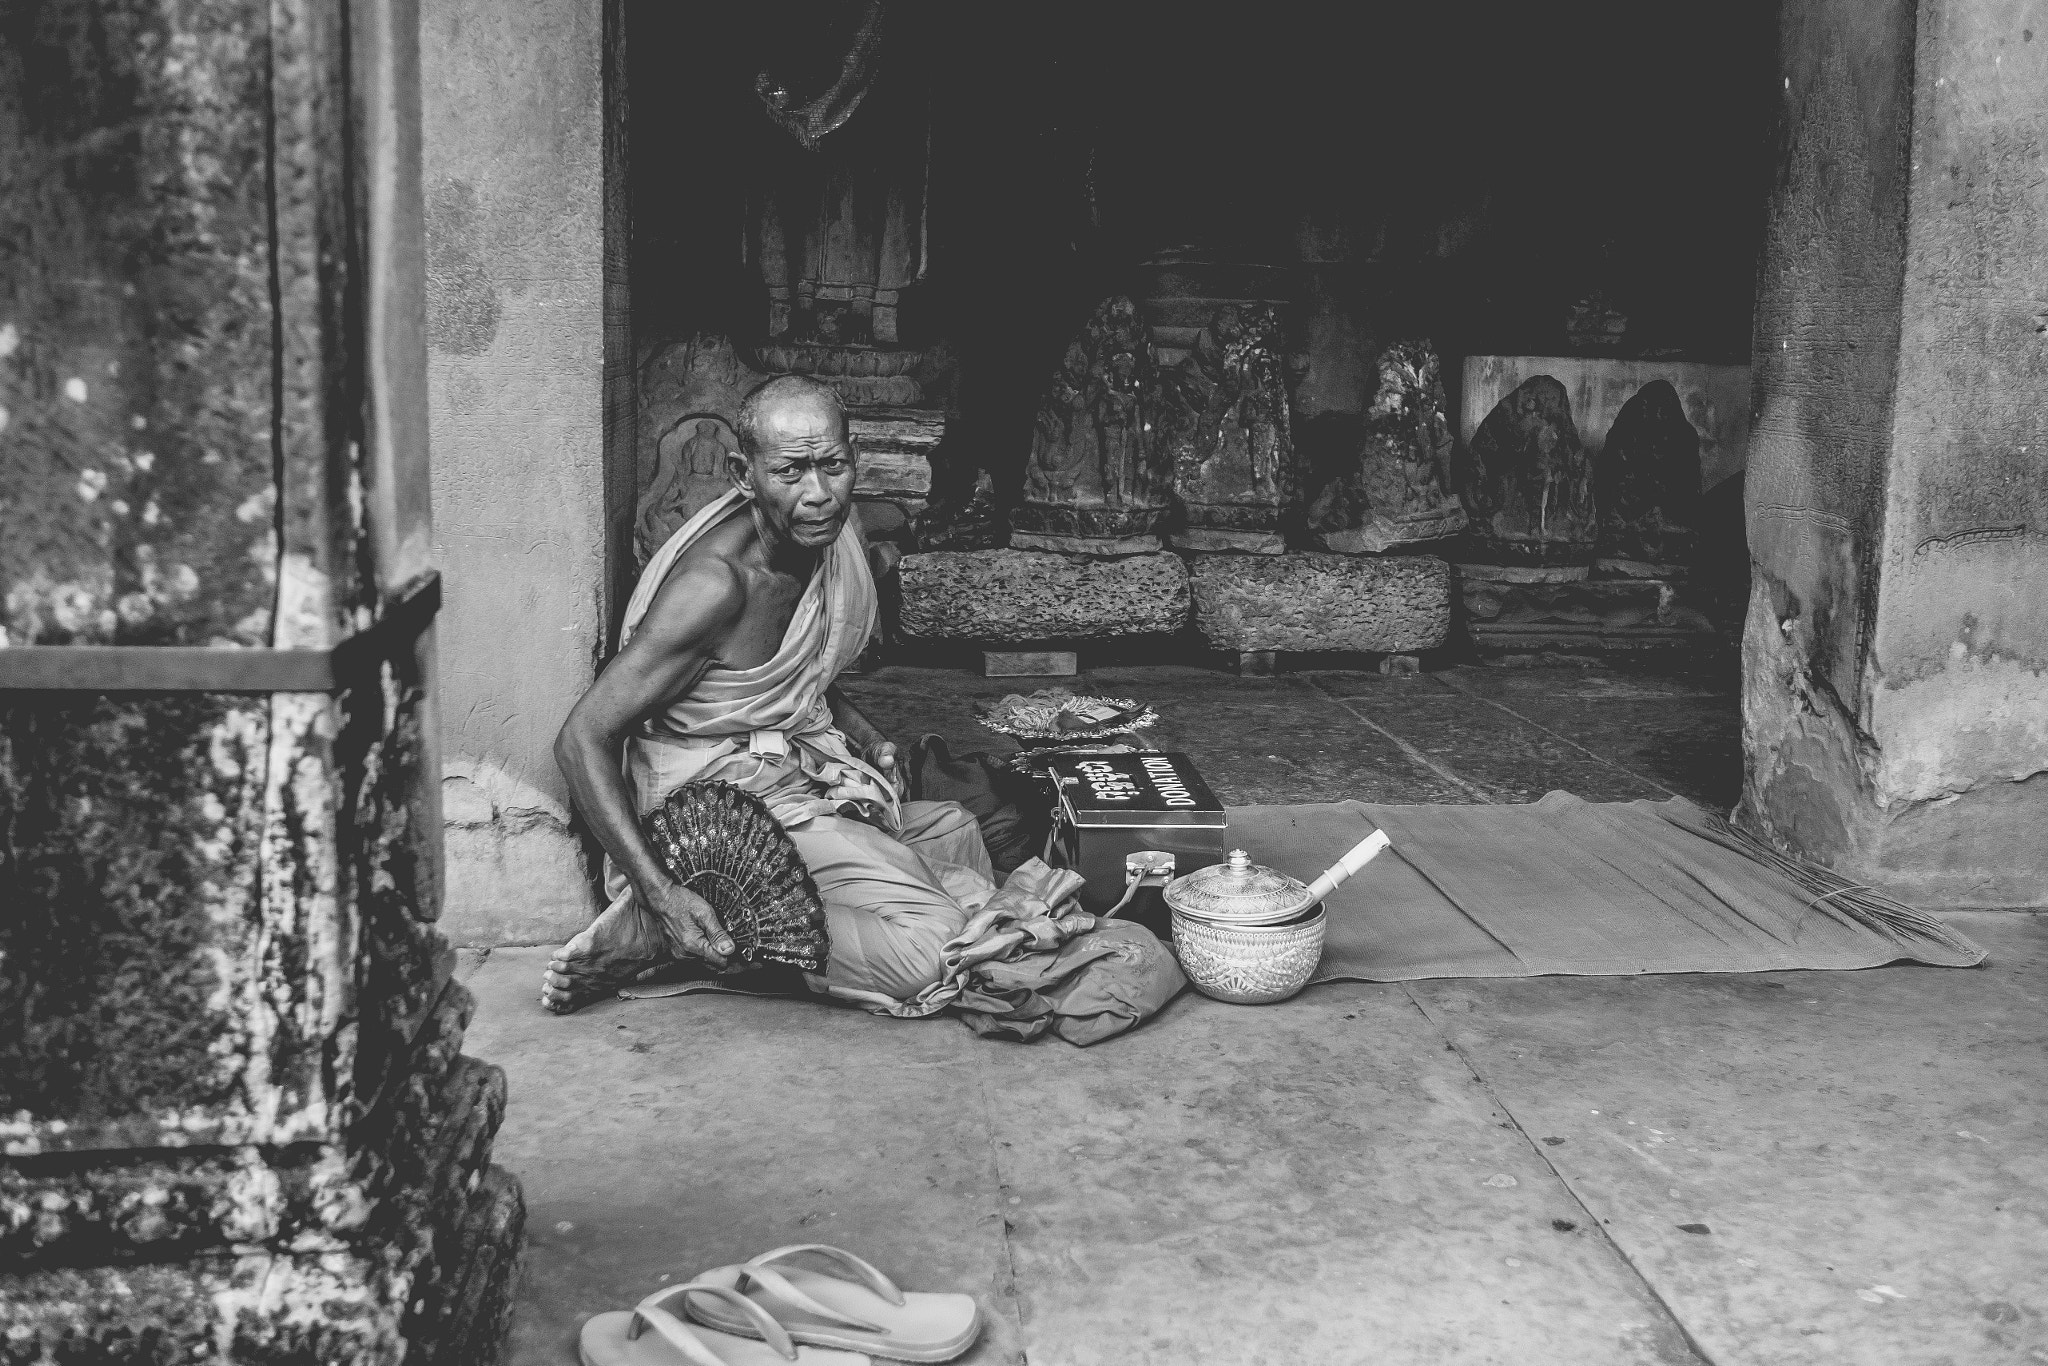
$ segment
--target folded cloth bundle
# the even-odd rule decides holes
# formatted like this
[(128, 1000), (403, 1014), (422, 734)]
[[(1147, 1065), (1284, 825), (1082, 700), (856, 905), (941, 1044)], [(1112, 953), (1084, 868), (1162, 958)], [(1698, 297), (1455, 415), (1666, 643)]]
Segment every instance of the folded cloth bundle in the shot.
[(876, 1001), (877, 1011), (904, 1017), (925, 1016), (954, 1006), (980, 1035), (1029, 1040), (1049, 1032), (1078, 1045), (1091, 1044), (1125, 1031), (1156, 1012), (1186, 986), (1186, 978), (1166, 946), (1141, 926), (1119, 920), (1101, 920), (1080, 910), (1073, 898), (1084, 880), (1073, 870), (1054, 870), (1035, 857), (1016, 869), (990, 901), (942, 948), (945, 970), (941, 980), (909, 1002)]
[(1154, 934), (1133, 922), (1103, 919), (1091, 932), (1073, 937), (1053, 951), (1026, 952), (983, 964), (954, 1003), (970, 1028), (980, 1035), (1028, 1040), (1048, 1032), (1082, 1047), (1122, 1033), (1158, 1011), (1186, 986), (1186, 979), (1174, 956)]

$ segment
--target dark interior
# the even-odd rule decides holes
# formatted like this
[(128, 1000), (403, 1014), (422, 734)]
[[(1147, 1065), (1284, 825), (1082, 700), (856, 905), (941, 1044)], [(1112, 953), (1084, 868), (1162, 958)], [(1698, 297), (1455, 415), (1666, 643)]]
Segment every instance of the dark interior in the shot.
[[(1702, 9), (1638, 4), (1348, 6), (1282, 3), (1227, 10), (1161, 3), (967, 6), (900, 0), (889, 5), (872, 102), (840, 137), (915, 135), (930, 101), (929, 270), (903, 302), (904, 343), (947, 342), (960, 361), (959, 432), (998, 475), (1021, 461), (1034, 393), (1081, 318), (1105, 294), (1141, 288), (1140, 266), (1165, 254), (1297, 268), (1302, 295), (1332, 298), (1375, 336), (1430, 335), (1444, 354), (1563, 354), (1572, 306), (1589, 302), (1627, 315), (1627, 333), (1602, 353), (1744, 362), (1769, 166), (1773, 8), (1751, 0)], [(752, 86), (764, 69), (799, 95), (830, 83), (860, 9), (822, 0), (765, 6), (636, 5), (629, 19), (634, 326), (641, 346), (703, 330), (754, 341), (762, 331), (761, 284), (742, 259), (747, 198), (786, 156), (790, 139), (764, 117)]]

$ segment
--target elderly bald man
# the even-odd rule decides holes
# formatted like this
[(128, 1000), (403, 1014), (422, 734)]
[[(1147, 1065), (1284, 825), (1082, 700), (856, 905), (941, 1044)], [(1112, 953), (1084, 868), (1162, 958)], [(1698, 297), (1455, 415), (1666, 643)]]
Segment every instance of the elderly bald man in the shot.
[(831, 685), (864, 649), (876, 623), (876, 591), (858, 531), (849, 521), (857, 457), (837, 395), (817, 382), (794, 376), (770, 380), (747, 397), (735, 423), (742, 450), (728, 459), (733, 489), (680, 528), (646, 566), (625, 614), (621, 649), (570, 713), (554, 748), (576, 806), (606, 850), (608, 907), (554, 957), (544, 978), (542, 1001), (555, 1012), (572, 1011), (664, 960), (690, 956), (723, 967), (735, 950), (708, 903), (672, 879), (643, 834), (639, 819), (685, 782), (729, 781), (762, 798), (796, 844), (824, 900), (832, 951), (823, 976), (809, 976), (813, 988), (872, 1005), (908, 1000), (941, 977), (940, 948), (995, 890), (990, 863), (973, 818), (955, 803), (901, 801), (895, 748)]

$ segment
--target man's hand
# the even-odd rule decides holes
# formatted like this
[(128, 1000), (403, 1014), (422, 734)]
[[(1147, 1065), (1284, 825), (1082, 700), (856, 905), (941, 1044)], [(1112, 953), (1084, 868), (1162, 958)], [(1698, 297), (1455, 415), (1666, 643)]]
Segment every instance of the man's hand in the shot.
[(685, 886), (671, 880), (650, 889), (640, 889), (638, 898), (643, 908), (657, 919), (671, 951), (679, 955), (700, 958), (722, 969), (736, 950), (736, 945), (723, 928), (709, 903)]
[(885, 739), (877, 739), (863, 754), (864, 760), (881, 774), (892, 786), (900, 798), (907, 796), (907, 779), (897, 761), (897, 748), (894, 743)]

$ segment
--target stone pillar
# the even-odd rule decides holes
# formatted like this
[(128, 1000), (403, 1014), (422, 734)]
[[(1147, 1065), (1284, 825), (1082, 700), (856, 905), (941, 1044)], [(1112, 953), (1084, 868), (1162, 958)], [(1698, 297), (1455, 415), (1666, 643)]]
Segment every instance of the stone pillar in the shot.
[(624, 217), (606, 185), (606, 0), (421, 0), (430, 406), (437, 558), (446, 584), (440, 635), (449, 888), (445, 924), (454, 943), (559, 943), (587, 923), (595, 908), (591, 876), (550, 746), (606, 649), (632, 474), (608, 478), (607, 436), (631, 457), (631, 424), (607, 423), (631, 400), (630, 365), (618, 354), (627, 341), (616, 324), (607, 335), (606, 280), (618, 293), (623, 257), (607, 254), (607, 221)]
[[(414, 9), (406, 0), (50, 1), (0, 34), (0, 238), (22, 247), (0, 278), (0, 749), (0, 1291), (7, 1359), (480, 1365), (500, 1344), (522, 1213), (517, 1184), (488, 1161), (505, 1094), (501, 1073), (458, 1052), (471, 1006), (440, 935), (431, 642), (392, 629), (427, 565)], [(284, 684), (252, 674), (336, 649), (333, 686), (302, 672)], [(66, 647), (135, 646), (88, 692), (82, 672), (110, 666)]]
[(1744, 646), (1746, 784), (1740, 819), (1781, 845), (1926, 906), (2004, 906), (2040, 903), (2048, 882), (2048, 451), (2048, 312), (2048, 186), (2039, 171), (2048, 136), (2048, 7), (2004, 0), (1789, 0), (1782, 12), (1784, 151), (1760, 275), (1748, 522), (1755, 577)]

